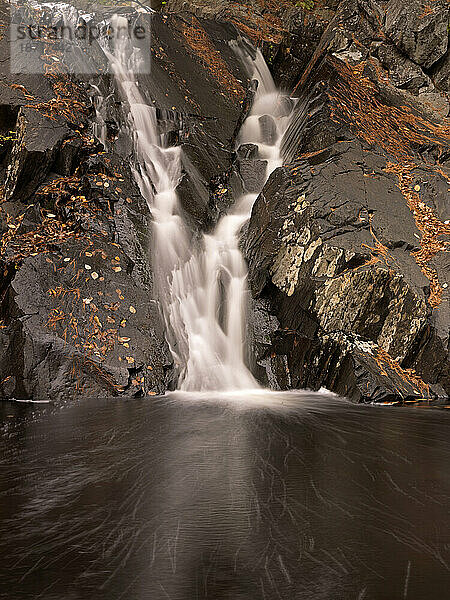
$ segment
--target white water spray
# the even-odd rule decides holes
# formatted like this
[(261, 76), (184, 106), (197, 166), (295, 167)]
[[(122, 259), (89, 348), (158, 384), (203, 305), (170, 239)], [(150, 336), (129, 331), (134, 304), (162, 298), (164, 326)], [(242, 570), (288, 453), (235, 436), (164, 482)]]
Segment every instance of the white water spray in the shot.
[[(229, 214), (223, 216), (212, 234), (203, 235), (197, 248), (193, 248), (191, 235), (182, 217), (176, 190), (181, 174), (181, 148), (168, 147), (163, 135), (159, 132), (155, 109), (147, 105), (140, 92), (134, 74), (138, 55), (131, 48), (128, 37), (125, 35), (116, 40), (113, 54), (108, 54), (118, 86), (129, 107), (129, 125), (134, 137), (137, 166), (135, 177), (154, 217), (154, 229), (152, 258), (155, 276), (155, 291), (160, 302), (170, 347), (179, 371), (179, 389), (186, 391), (224, 391), (248, 389), (260, 387), (245, 364), (245, 338), (248, 297), (247, 280), (247, 267), (239, 247), (239, 232), (250, 216), (252, 207), (258, 193), (244, 194), (238, 198)], [(258, 159), (267, 160), (266, 175), (260, 183), (260, 191), (272, 171), (282, 164), (281, 141), (288, 125), (292, 109), (289, 99), (277, 91), (264, 59), (258, 50), (254, 60), (241, 49), (236, 48), (247, 67), (251, 76), (259, 82), (252, 110), (242, 127), (237, 144), (255, 144), (258, 148)], [(126, 31), (126, 18), (116, 16), (116, 29)]]

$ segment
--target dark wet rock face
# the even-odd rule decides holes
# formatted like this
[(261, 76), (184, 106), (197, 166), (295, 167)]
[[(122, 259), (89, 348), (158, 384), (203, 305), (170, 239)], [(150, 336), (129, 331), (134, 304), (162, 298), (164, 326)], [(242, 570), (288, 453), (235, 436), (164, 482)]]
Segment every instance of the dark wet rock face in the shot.
[(448, 47), (448, 29), (450, 12), (448, 2), (444, 0), (436, 0), (429, 4), (416, 0), (411, 0), (406, 3), (402, 0), (390, 0), (385, 7), (386, 14), (384, 24), (384, 30), (389, 37), (411, 60), (424, 68), (428, 69), (446, 54)]
[[(151, 214), (136, 185), (131, 170), (132, 144), (124, 124), (125, 113), (109, 77), (100, 73), (89, 81), (70, 78), (61, 70), (55, 77), (10, 75), (7, 62), (2, 72), (0, 94), (2, 143), (1, 152), (4, 190), (0, 206), (1, 250), (0, 393), (1, 397), (60, 401), (78, 397), (161, 394), (173, 385), (173, 364), (161, 322), (159, 307), (152, 290)], [(179, 189), (182, 204), (194, 229), (207, 229), (230, 202), (226, 191), (232, 167), (235, 137), (242, 119), (248, 82), (228, 42), (237, 36), (234, 27), (206, 20), (153, 16), (140, 16), (152, 30), (152, 74), (140, 77), (140, 88), (149, 103), (155, 106), (162, 129), (174, 143), (180, 143), (184, 153), (183, 174)], [(107, 153), (94, 137), (96, 117), (91, 99), (100, 91), (108, 100), (101, 109), (108, 143)], [(8, 62), (8, 38), (0, 39), (2, 55)], [(7, 14), (3, 7), (2, 18), (6, 27)]]
[(310, 0), (301, 1), (287, 0), (244, 0), (240, 2), (229, 0), (169, 0), (164, 6), (164, 11), (170, 14), (184, 13), (188, 11), (200, 16), (222, 22), (230, 23), (237, 28), (240, 34), (248, 38), (256, 46), (260, 47), (272, 71), (275, 81), (282, 89), (290, 90), (295, 84), (298, 73), (306, 68), (316, 49), (321, 37), (339, 4), (339, 0), (322, 0), (318, 2)]
[[(298, 72), (296, 94), (299, 98), (296, 114), (284, 141), (288, 165), (274, 172), (256, 203), (243, 244), (249, 264), (252, 295), (269, 303), (268, 312), (277, 319), (265, 348), (267, 379), (273, 378), (273, 366), (285, 360), (285, 369), (276, 377), (280, 387), (325, 387), (356, 400), (382, 400), (447, 395), (450, 389), (448, 356), (449, 334), (449, 292), (448, 247), (450, 231), (448, 201), (449, 166), (448, 97), (435, 87), (426, 70), (446, 53), (448, 32), (438, 25), (447, 18), (448, 9), (435, 2), (438, 19), (419, 21), (414, 3), (384, 2), (342, 2), (334, 20), (330, 23), (307, 70)], [(392, 16), (395, 9), (404, 18), (403, 39), (396, 38)]]
[[(260, 382), (275, 389), (327, 387), (356, 401), (380, 401), (441, 396), (449, 392), (449, 201), (449, 93), (448, 3), (392, 0), (330, 0), (321, 2), (200, 0), (153, 3), (159, 14), (132, 16), (152, 29), (152, 74), (139, 76), (140, 92), (155, 107), (162, 132), (183, 150), (183, 172), (177, 191), (193, 236), (212, 227), (237, 194), (255, 192), (265, 172), (265, 161), (255, 161), (256, 146), (236, 146), (237, 134), (252, 104), (255, 88), (229, 44), (240, 35), (261, 47), (277, 83), (298, 99), (295, 114), (284, 141), (285, 165), (274, 172), (255, 203), (250, 223), (242, 230), (242, 248), (249, 264), (249, 282), (253, 298), (249, 313), (249, 363)], [(2, 187), (0, 206), (0, 397), (58, 400), (94, 396), (159, 394), (174, 386), (173, 365), (153, 291), (150, 212), (135, 183), (131, 170), (133, 147), (125, 120), (126, 109), (110, 78), (100, 72), (91, 79), (67, 77), (62, 66), (54, 77), (9, 74), (7, 34), (0, 41), (0, 172)], [(264, 117), (261, 125), (268, 144), (273, 141), (274, 122)], [(107, 142), (106, 150), (97, 139), (100, 117)], [(7, 24), (6, 4), (0, 4), (0, 19)], [(98, 47), (91, 60), (104, 60)]]
[(5, 195), (8, 199), (13, 197), (18, 200), (25, 200), (31, 196), (41, 182), (45, 180), (61, 148), (62, 142), (69, 136), (69, 130), (62, 119), (56, 120), (43, 117), (36, 109), (22, 107), (19, 112), (16, 125), (16, 139), (10, 156), (5, 185)]

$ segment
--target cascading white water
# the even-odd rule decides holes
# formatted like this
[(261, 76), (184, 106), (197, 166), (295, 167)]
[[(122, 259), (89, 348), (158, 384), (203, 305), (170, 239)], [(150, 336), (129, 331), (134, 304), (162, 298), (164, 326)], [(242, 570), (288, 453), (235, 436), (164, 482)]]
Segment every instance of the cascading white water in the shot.
[[(181, 148), (168, 146), (159, 131), (155, 109), (147, 105), (140, 92), (134, 74), (134, 66), (139, 56), (132, 50), (127, 35), (117, 37), (113, 53), (108, 55), (118, 86), (129, 107), (128, 123), (134, 135), (137, 165), (135, 176), (154, 216), (154, 228), (152, 260), (155, 274), (155, 290), (161, 305), (168, 341), (179, 371), (179, 389), (186, 391), (224, 391), (257, 388), (258, 384), (245, 364), (245, 337), (248, 296), (247, 281), (247, 267), (239, 247), (239, 232), (250, 216), (251, 210), (258, 193), (244, 194), (237, 198), (231, 211), (221, 218), (213, 233), (204, 235), (196, 248), (192, 248), (191, 235), (181, 215), (176, 189), (181, 175)], [(237, 144), (255, 144), (258, 148), (258, 159), (267, 160), (266, 175), (260, 183), (260, 191), (272, 171), (283, 163), (280, 150), (282, 139), (288, 125), (292, 109), (289, 99), (277, 91), (264, 59), (258, 50), (254, 60), (241, 49), (236, 47), (251, 76), (259, 82), (252, 110), (244, 123)], [(116, 16), (116, 29), (126, 31), (126, 18)], [(266, 130), (268, 121), (272, 125), (270, 136)]]
[[(236, 144), (255, 144), (258, 148), (258, 159), (267, 160), (266, 174), (260, 183), (258, 192), (244, 194), (237, 198), (231, 211), (220, 220), (213, 233), (204, 236), (203, 250), (193, 259), (201, 276), (196, 278), (204, 283), (196, 293), (196, 279), (191, 283), (192, 317), (190, 332), (195, 346), (189, 354), (181, 389), (189, 391), (199, 391), (207, 389), (224, 390), (254, 388), (259, 386), (245, 365), (245, 340), (248, 297), (247, 276), (247, 266), (239, 248), (239, 233), (250, 217), (252, 206), (272, 171), (282, 164), (279, 146), (290, 119), (291, 105), (276, 89), (273, 80), (261, 53), (257, 51), (255, 61), (237, 46), (236, 50), (246, 65), (252, 78), (257, 79), (259, 83), (252, 110), (242, 128)], [(274, 126), (272, 139), (268, 141), (261, 119), (264, 115)]]

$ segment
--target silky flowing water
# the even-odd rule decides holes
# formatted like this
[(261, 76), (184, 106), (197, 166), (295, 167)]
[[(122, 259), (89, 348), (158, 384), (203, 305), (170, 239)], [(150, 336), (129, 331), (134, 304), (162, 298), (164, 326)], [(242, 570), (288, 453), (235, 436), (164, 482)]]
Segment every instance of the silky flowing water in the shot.
[(448, 597), (450, 552), (448, 518), (450, 494), (450, 451), (448, 441), (450, 415), (446, 411), (356, 406), (328, 395), (245, 393), (223, 394), (181, 394), (159, 399), (95, 400), (37, 416), (43, 409), (20, 405), (3, 405), (0, 434), (0, 598), (8, 600), (407, 600), (440, 600)]
[[(231, 210), (221, 219), (212, 233), (203, 235), (197, 244), (183, 218), (176, 189), (181, 177), (181, 147), (169, 147), (165, 136), (160, 133), (154, 107), (147, 104), (140, 92), (134, 71), (139, 55), (132, 47), (128, 36), (124, 34), (116, 40), (114, 48), (107, 53), (121, 94), (128, 106), (128, 128), (135, 142), (136, 165), (135, 176), (152, 212), (154, 220), (153, 266), (156, 280), (156, 296), (160, 302), (169, 344), (179, 371), (179, 388), (186, 391), (225, 390), (257, 388), (258, 384), (245, 364), (246, 313), (248, 300), (247, 285), (247, 267), (239, 247), (239, 232), (249, 217), (258, 193), (244, 193), (236, 198)], [(276, 89), (264, 59), (258, 50), (253, 58), (244, 48), (237, 45), (236, 50), (252, 78), (259, 82), (251, 113), (243, 124), (237, 144), (255, 144), (259, 150), (256, 160), (263, 159), (267, 164), (266, 173), (260, 184), (260, 191), (272, 171), (282, 164), (281, 145), (292, 111), (292, 103)], [(126, 18), (115, 16), (114, 23), (116, 31), (126, 31)]]

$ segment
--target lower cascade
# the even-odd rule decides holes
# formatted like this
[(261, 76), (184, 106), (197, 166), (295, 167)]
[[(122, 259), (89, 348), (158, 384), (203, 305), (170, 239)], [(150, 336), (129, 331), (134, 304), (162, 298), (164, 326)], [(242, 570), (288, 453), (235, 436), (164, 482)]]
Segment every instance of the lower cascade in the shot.
[[(139, 90), (134, 68), (139, 58), (137, 51), (132, 48), (127, 35), (118, 36), (112, 52), (106, 50), (120, 91), (128, 106), (128, 124), (134, 140), (136, 161), (135, 178), (153, 214), (154, 228), (152, 253), (157, 297), (160, 303), (169, 345), (179, 372), (178, 387), (184, 391), (228, 391), (259, 388), (258, 384), (248, 368), (245, 359), (246, 318), (248, 301), (247, 266), (239, 247), (239, 233), (250, 217), (253, 204), (271, 173), (282, 164), (282, 139), (290, 121), (293, 105), (290, 99), (278, 91), (261, 53), (236, 44), (234, 50), (244, 64), (251, 78), (259, 82), (252, 108), (238, 135), (237, 145), (252, 144), (258, 148), (255, 160), (266, 161), (266, 171), (257, 192), (239, 194), (228, 214), (222, 216), (213, 231), (202, 236), (198, 244), (193, 244), (192, 235), (182, 216), (176, 189), (181, 177), (181, 147), (169, 147), (166, 135), (160, 133), (155, 108), (148, 105)], [(126, 17), (115, 15), (116, 30), (126, 31)]]

